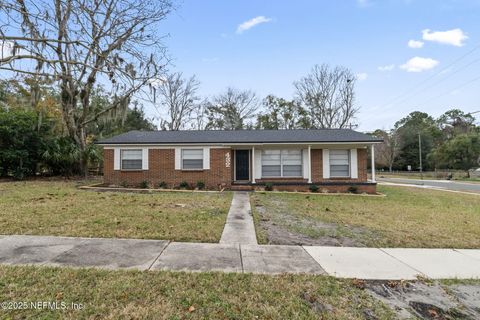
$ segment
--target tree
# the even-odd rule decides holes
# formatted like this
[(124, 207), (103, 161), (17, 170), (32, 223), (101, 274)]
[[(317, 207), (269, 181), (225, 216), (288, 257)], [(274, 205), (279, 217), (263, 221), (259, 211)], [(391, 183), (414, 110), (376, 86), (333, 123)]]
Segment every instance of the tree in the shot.
[(394, 163), (399, 154), (400, 148), (400, 142), (398, 132), (394, 129), (387, 131), (389, 132), (379, 129), (373, 132), (374, 137), (375, 136), (383, 139), (383, 142), (375, 145), (375, 152), (376, 156), (375, 159), (380, 166), (387, 167), (391, 173), (392, 172)]
[(272, 129), (276, 130), (283, 129), (287, 129), (310, 128), (310, 120), (305, 109), (302, 108), (298, 102), (294, 100), (290, 101), (270, 95), (264, 99), (263, 104), (265, 111), (257, 116), (257, 121), (256, 125), (257, 129)]
[(437, 123), (439, 127), (443, 131), (445, 139), (449, 139), (458, 134), (464, 134), (469, 132), (475, 128), (475, 117), (458, 109), (453, 109), (446, 112), (437, 119)]
[(345, 128), (350, 126), (359, 109), (355, 104), (355, 77), (349, 69), (344, 67), (338, 67), (332, 68), (326, 64), (314, 66), (309, 74), (300, 80), (294, 83), (297, 97), (309, 114), (313, 127), (318, 128)]
[(252, 125), (246, 122), (255, 116), (255, 113), (259, 105), (256, 95), (251, 91), (242, 91), (232, 88), (227, 88), (226, 92), (216, 96), (208, 103), (207, 110), (207, 116), (208, 122), (206, 128), (211, 129), (238, 130), (247, 128)]
[(134, 103), (133, 102), (133, 107), (128, 107), (124, 118), (116, 118), (108, 120), (104, 120), (100, 119), (91, 125), (96, 127), (89, 130), (96, 139), (109, 137), (133, 130), (155, 130), (156, 128), (150, 119), (146, 118), (145, 113), (142, 107)]
[(189, 123), (191, 129), (196, 130), (206, 130), (208, 122), (207, 115), (207, 109), (209, 105), (209, 103), (208, 99), (204, 99), (201, 103), (197, 104), (195, 108), (193, 109), (190, 117), (191, 121)]
[[(157, 54), (163, 52), (158, 23), (166, 17), (172, 7), (170, 0), (141, 1), (117, 0), (5, 0), (0, 5), (0, 14), (8, 18), (8, 24), (0, 30), (0, 46), (13, 48), (9, 55), (0, 57), (0, 70), (7, 70), (16, 74), (26, 74), (35, 77), (55, 81), (59, 86), (60, 102), (63, 120), (69, 136), (78, 145), (81, 155), (81, 165), (83, 172), (87, 174), (87, 126), (101, 115), (116, 109), (126, 109), (133, 95), (154, 78), (158, 78), (162, 70), (162, 57)], [(113, 98), (110, 105), (97, 112), (92, 111), (90, 101), (93, 89), (97, 83), (108, 83)], [(26, 63), (17, 64), (25, 59)]]
[(433, 150), (429, 156), (433, 159), (438, 167), (443, 168), (463, 170), (467, 171), (468, 174), (470, 169), (480, 165), (480, 133), (476, 132), (472, 132), (467, 134), (460, 134), (447, 141)]
[[(441, 133), (436, 124), (435, 120), (426, 113), (416, 111), (410, 113), (407, 117), (403, 118), (395, 123), (395, 129), (399, 136), (400, 142), (400, 150), (398, 159), (395, 164), (397, 166), (405, 169), (409, 165), (417, 169), (420, 167), (419, 158), (420, 160), (419, 149), (419, 134), (421, 140), (423, 160), (425, 160), (428, 153), (441, 142)], [(423, 161), (423, 169), (432, 169), (431, 162)]]
[(155, 89), (154, 96), (158, 93), (160, 100), (160, 105), (166, 108), (165, 116), (160, 123), (160, 128), (164, 130), (177, 130), (184, 129), (191, 118), (190, 118), (193, 111), (196, 107), (196, 103), (199, 99), (197, 95), (199, 84), (194, 75), (188, 79), (184, 78), (183, 77), (182, 73), (172, 73), (165, 77), (160, 85)]
[(40, 135), (36, 128), (37, 120), (35, 114), (31, 111), (27, 111), (19, 109), (6, 110), (0, 107), (0, 172), (2, 176), (6, 176), (13, 172), (14, 177), (22, 180), (25, 175), (36, 173), (36, 168), (40, 160), (41, 146), (41, 142)]

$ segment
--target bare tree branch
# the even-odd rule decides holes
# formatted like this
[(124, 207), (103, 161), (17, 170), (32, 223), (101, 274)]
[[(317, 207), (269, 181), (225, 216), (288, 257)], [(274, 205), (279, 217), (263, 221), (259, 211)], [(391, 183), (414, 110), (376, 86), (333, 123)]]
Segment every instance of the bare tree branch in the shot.
[[(16, 74), (25, 74), (52, 79), (59, 84), (63, 119), (70, 136), (77, 142), (81, 150), (85, 150), (88, 132), (86, 126), (100, 115), (118, 108), (124, 108), (127, 101), (152, 79), (158, 79), (163, 71), (164, 49), (158, 23), (164, 19), (172, 9), (171, 0), (133, 1), (126, 0), (5, 0), (0, 3), (0, 24), (4, 25), (0, 31), (0, 45), (7, 43), (15, 48), (10, 54), (0, 57), (0, 69), (10, 71)], [(100, 83), (108, 86), (114, 98), (112, 104), (99, 113), (92, 110), (90, 100), (93, 88)], [(28, 62), (19, 64), (20, 60)]]
[(360, 108), (355, 106), (355, 93), (354, 89), (355, 83), (355, 77), (349, 69), (341, 67), (330, 68), (327, 64), (320, 65), (315, 65), (307, 76), (294, 83), (297, 97), (304, 107), (309, 113), (313, 126), (317, 128), (344, 128), (349, 126)]
[(199, 84), (194, 75), (190, 79), (183, 78), (182, 73), (173, 73), (168, 75), (162, 80), (155, 93), (158, 93), (160, 99), (159, 101), (160, 107), (166, 108), (165, 116), (161, 120), (160, 127), (164, 130), (179, 130), (186, 127), (190, 121), (192, 112), (196, 107), (196, 104), (199, 99), (197, 95)]
[(232, 88), (227, 88), (226, 92), (214, 97), (208, 104), (207, 109), (207, 114), (208, 120), (207, 129), (216, 129), (235, 130), (244, 129), (252, 125), (245, 122), (247, 121), (255, 116), (259, 105), (259, 102), (254, 92), (250, 91), (242, 91)]

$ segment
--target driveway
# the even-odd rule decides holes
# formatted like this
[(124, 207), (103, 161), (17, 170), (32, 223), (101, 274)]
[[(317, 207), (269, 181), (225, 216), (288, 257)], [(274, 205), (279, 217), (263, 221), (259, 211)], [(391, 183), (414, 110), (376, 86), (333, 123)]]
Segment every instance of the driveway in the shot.
[(397, 178), (381, 178), (377, 178), (377, 182), (381, 183), (383, 182), (387, 183), (402, 184), (410, 185), (423, 186), (429, 188), (438, 189), (442, 189), (454, 191), (471, 192), (476, 193), (480, 193), (480, 183), (475, 183), (463, 182), (447, 180), (431, 180), (425, 179), (423, 180), (419, 179)]

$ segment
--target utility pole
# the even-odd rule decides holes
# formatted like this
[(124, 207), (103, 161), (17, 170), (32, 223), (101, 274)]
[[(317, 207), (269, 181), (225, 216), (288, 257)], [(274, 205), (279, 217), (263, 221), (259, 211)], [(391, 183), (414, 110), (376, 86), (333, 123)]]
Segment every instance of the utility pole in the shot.
[(422, 161), (422, 157), (421, 140), (421, 135), (419, 132), (418, 136), (419, 146), (419, 167), (421, 179), (423, 180), (423, 174)]

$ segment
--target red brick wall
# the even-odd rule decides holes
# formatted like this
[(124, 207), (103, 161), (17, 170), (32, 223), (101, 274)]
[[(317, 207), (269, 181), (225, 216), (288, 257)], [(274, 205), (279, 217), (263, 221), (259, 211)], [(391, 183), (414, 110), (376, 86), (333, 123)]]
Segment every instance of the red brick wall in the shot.
[[(322, 149), (311, 149), (311, 156), (312, 184), (316, 184), (319, 188), (319, 192), (339, 192), (344, 193), (349, 192), (349, 188), (353, 185), (355, 185), (357, 189), (359, 193), (376, 193), (376, 184), (361, 184), (368, 181), (367, 174), (367, 164), (368, 158), (366, 149), (362, 148), (357, 150), (358, 179), (344, 178), (337, 178), (323, 179), (323, 172)], [(257, 179), (256, 181), (260, 185), (252, 187), (257, 190), (264, 190), (264, 184), (267, 182), (272, 182), (274, 190), (283, 191), (309, 191), (309, 184), (303, 184), (307, 182), (307, 179), (291, 178), (271, 178), (267, 179)], [(303, 183), (298, 185), (293, 184), (292, 182), (298, 182)], [(282, 184), (282, 182), (289, 183), (287, 184)], [(359, 185), (354, 184), (359, 183)]]
[(312, 162), (311, 166), (312, 170), (312, 183), (333, 182), (337, 181), (342, 182), (367, 182), (367, 160), (368, 162), (367, 150), (362, 148), (363, 149), (357, 149), (357, 157), (358, 177), (357, 179), (345, 178), (337, 178), (323, 179), (323, 172), (322, 149), (311, 149), (311, 158)]
[[(189, 171), (175, 170), (175, 149), (149, 149), (149, 170), (127, 171), (117, 170), (113, 170), (114, 162), (114, 149), (104, 149), (104, 183), (110, 185), (119, 185), (138, 186), (142, 181), (146, 181), (152, 186), (156, 186), (161, 182), (165, 182), (170, 187), (178, 186), (181, 182), (185, 181), (190, 184), (195, 184), (199, 181), (203, 181), (208, 188), (230, 187), (232, 179), (232, 169), (225, 166), (225, 154), (233, 152), (229, 149), (212, 148), (210, 151), (210, 170)], [(230, 166), (234, 165), (231, 162)]]
[[(318, 185), (318, 193), (349, 193), (351, 185), (346, 184), (338, 185)], [(303, 185), (274, 185), (272, 190), (279, 191), (305, 192), (310, 191), (308, 183)], [(376, 183), (371, 184), (367, 184), (355, 185), (358, 193), (376, 194)], [(265, 191), (265, 186), (261, 185), (253, 186), (253, 190), (261, 191)]]
[[(234, 159), (233, 154), (233, 150), (229, 149), (212, 148), (210, 151), (210, 170), (189, 171), (175, 170), (175, 149), (149, 149), (149, 171), (127, 171), (113, 170), (114, 161), (113, 156), (114, 152), (113, 149), (104, 149), (104, 183), (111, 185), (123, 185), (138, 186), (142, 181), (146, 181), (154, 186), (161, 182), (165, 182), (169, 187), (178, 186), (181, 182), (185, 181), (191, 184), (195, 184), (199, 181), (203, 181), (208, 188), (229, 187), (233, 180), (233, 163)], [(358, 179), (342, 178), (323, 179), (322, 149), (311, 149), (311, 155), (312, 183), (317, 184), (337, 182), (343, 183), (348, 182), (356, 183), (367, 182), (367, 149), (357, 149), (358, 167)], [(277, 183), (286, 182), (291, 183), (295, 182), (306, 183), (307, 179), (295, 178), (271, 178), (267, 179), (256, 179), (257, 183), (263, 183), (270, 182)], [(344, 192), (349, 186), (342, 185), (334, 186), (330, 185), (327, 187), (335, 192)], [(229, 169), (225, 165), (225, 153), (230, 153), (231, 164)], [(290, 189), (296, 186), (285, 186)]]

